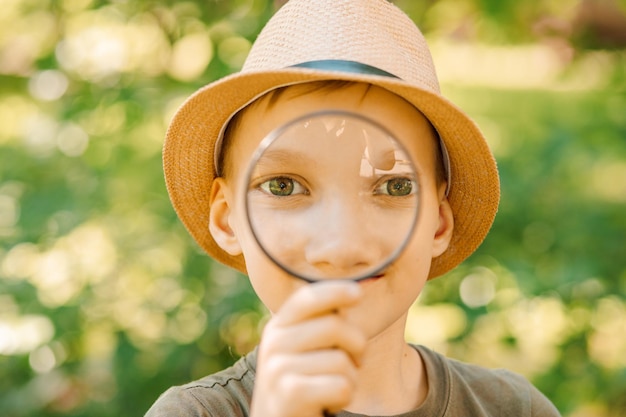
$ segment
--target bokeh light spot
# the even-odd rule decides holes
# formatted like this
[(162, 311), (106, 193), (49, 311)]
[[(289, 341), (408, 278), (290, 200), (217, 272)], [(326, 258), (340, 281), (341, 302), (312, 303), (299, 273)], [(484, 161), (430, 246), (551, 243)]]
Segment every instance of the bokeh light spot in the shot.
[(49, 157), (53, 154), (56, 147), (56, 137), (59, 127), (59, 123), (51, 117), (42, 113), (38, 113), (28, 118), (24, 123), (24, 140), (27, 148), (33, 156), (41, 158)]
[(125, 67), (128, 57), (128, 49), (125, 41), (122, 37), (124, 29), (120, 26), (112, 25), (108, 26), (91, 26), (78, 31), (58, 44), (56, 52), (57, 58), (64, 68), (73, 71), (83, 78), (92, 81), (99, 81), (110, 75), (121, 72)]
[(89, 138), (86, 132), (79, 126), (73, 123), (68, 123), (62, 127), (58, 133), (57, 140), (57, 145), (60, 151), (66, 155), (72, 157), (76, 157), (82, 155), (87, 149), (89, 142)]
[(30, 353), (29, 358), (29, 363), (32, 369), (37, 373), (46, 373), (52, 370), (56, 365), (56, 359), (54, 353), (50, 347), (46, 345), (47, 346), (42, 346)]
[(446, 352), (449, 340), (461, 334), (465, 329), (467, 325), (467, 317), (463, 310), (457, 305), (446, 303), (441, 303), (430, 306), (415, 305), (410, 309), (405, 332), (407, 340), (414, 343), (419, 343), (428, 346), (441, 352)]
[(465, 277), (462, 281), (460, 287), (460, 296), (464, 304), (470, 307), (475, 308), (484, 306), (490, 303), (494, 298), (496, 294), (496, 285), (497, 279), (494, 273), (490, 270), (486, 268), (480, 268), (475, 272)]
[(626, 303), (614, 296), (610, 296), (600, 300), (597, 307), (592, 316), (591, 323), (594, 330), (588, 337), (588, 342), (590, 355), (593, 361), (608, 369), (618, 369), (626, 367), (626, 339), (622, 336), (626, 335)]
[(0, 96), (0, 120), (3, 120), (0, 124), (0, 144), (14, 140), (23, 135), (27, 122), (37, 111), (36, 106), (32, 100), (23, 96), (11, 95)]
[(62, 97), (68, 89), (69, 84), (69, 80), (62, 72), (55, 70), (46, 70), (37, 73), (30, 78), (28, 86), (30, 94), (37, 99), (44, 101), (53, 101)]
[(208, 34), (204, 32), (200, 32), (183, 37), (175, 43), (173, 48), (168, 72), (173, 78), (184, 81), (190, 81), (200, 76), (204, 71), (210, 62), (213, 56), (213, 46), (210, 38)]
[(0, 317), (0, 354), (5, 355), (15, 355), (27, 353), (50, 341), (54, 335), (54, 327), (51, 321), (48, 317), (37, 315), (24, 315), (26, 316), (8, 317)]

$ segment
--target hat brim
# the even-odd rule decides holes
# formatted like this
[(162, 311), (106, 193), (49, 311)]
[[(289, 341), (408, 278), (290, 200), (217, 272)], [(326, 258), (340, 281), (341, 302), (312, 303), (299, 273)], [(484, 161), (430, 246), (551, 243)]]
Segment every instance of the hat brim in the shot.
[(167, 188), (174, 207), (180, 219), (199, 245), (213, 258), (246, 274), (244, 256), (232, 256), (219, 247), (209, 231), (210, 191), (215, 176), (214, 155), (217, 140), (225, 124), (242, 108), (267, 92), (280, 87), (314, 81), (339, 80), (367, 83), (381, 87), (405, 99), (426, 116), (438, 132), (448, 152), (451, 181), (448, 197), (454, 216), (454, 231), (449, 247), (443, 254), (433, 259), (428, 279), (442, 275), (461, 263), (482, 243), (494, 220), (500, 197), (499, 178), (495, 161), (486, 141), (476, 124), (463, 112), (442, 96), (391, 77), (291, 67), (278, 70), (236, 73), (201, 88), (184, 103), (175, 115), (167, 132), (163, 153), (163, 163)]

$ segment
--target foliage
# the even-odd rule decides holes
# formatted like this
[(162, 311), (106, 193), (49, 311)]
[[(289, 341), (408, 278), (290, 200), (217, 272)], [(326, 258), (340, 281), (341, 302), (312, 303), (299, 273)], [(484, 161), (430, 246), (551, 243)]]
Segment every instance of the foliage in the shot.
[[(0, 11), (0, 408), (2, 416), (88, 416), (141, 415), (165, 388), (222, 369), (255, 345), (265, 314), (245, 278), (211, 261), (194, 245), (171, 208), (162, 179), (160, 151), (167, 122), (178, 105), (197, 88), (239, 68), (251, 42), (274, 9), (270, 0), (201, 1), (7, 0)], [(483, 246), (464, 265), (430, 284), (411, 314), (407, 336), (464, 360), (514, 369), (530, 377), (567, 415), (626, 415), (626, 217), (626, 58), (619, 33), (606, 37), (585, 19), (584, 1), (567, 0), (539, 2), (468, 0), (431, 0), (426, 2), (396, 1), (423, 26), (431, 41), (446, 95), (470, 113), (486, 131), (499, 163), (503, 189), (502, 203), (494, 228)], [(475, 45), (468, 61), (460, 61), (467, 46)]]

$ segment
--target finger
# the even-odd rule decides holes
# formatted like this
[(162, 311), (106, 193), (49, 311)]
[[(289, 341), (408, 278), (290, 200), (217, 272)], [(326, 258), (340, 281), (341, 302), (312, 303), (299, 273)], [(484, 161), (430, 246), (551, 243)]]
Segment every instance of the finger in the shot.
[(348, 307), (353, 305), (361, 298), (362, 292), (360, 287), (357, 283), (349, 281), (326, 281), (311, 285), (307, 285), (300, 288), (290, 296), (275, 315), (276, 322), (282, 325), (287, 325), (300, 322), (323, 314), (333, 313), (344, 307)]
[(267, 378), (274, 378), (278, 379), (281, 375), (293, 374), (308, 375), (312, 376), (319, 375), (341, 375), (345, 377), (353, 383), (356, 383), (358, 371), (356, 367), (347, 353), (341, 350), (335, 349), (328, 349), (326, 350), (316, 351), (303, 354), (284, 354), (274, 356), (263, 364), (259, 369), (259, 373), (261, 373)]
[(298, 353), (324, 349), (336, 348), (345, 351), (351, 358), (356, 366), (360, 364), (361, 357), (365, 349), (367, 340), (364, 334), (357, 328), (338, 315), (334, 314), (329, 314), (289, 326), (276, 326), (273, 322), (267, 325), (262, 338), (263, 350), (269, 352)]
[[(323, 409), (341, 409), (351, 396), (358, 379), (356, 367), (352, 364), (346, 353), (339, 350), (326, 350), (301, 354), (283, 354), (273, 355), (258, 363), (255, 387), (255, 395), (253, 395), (252, 407), (256, 412), (251, 415), (268, 416), (319, 417)], [(318, 386), (319, 377), (330, 377), (342, 382), (339, 389), (336, 385)], [(343, 400), (338, 401), (339, 396), (333, 390), (340, 389), (345, 390), (347, 386), (350, 391), (343, 394)], [(310, 390), (312, 386), (316, 387), (315, 394), (309, 397)]]
[[(350, 403), (355, 389), (355, 384), (347, 378), (343, 376), (334, 374), (328, 375), (319, 375), (313, 376), (292, 374), (284, 378), (281, 385), (278, 389), (285, 393), (285, 398), (292, 399), (284, 403), (287, 407), (301, 410), (318, 410), (321, 416), (325, 410), (332, 413), (340, 411)], [(296, 413), (293, 415), (303, 415)]]

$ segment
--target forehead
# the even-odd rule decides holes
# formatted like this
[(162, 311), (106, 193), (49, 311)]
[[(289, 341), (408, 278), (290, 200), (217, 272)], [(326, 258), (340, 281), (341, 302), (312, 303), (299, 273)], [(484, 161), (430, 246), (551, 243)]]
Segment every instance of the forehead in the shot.
[(360, 114), (377, 122), (391, 132), (410, 151), (418, 166), (426, 169), (434, 169), (433, 156), (436, 148), (436, 140), (432, 127), (425, 117), (414, 107), (403, 99), (379, 87), (366, 84), (354, 83), (338, 88), (313, 88), (309, 85), (299, 85), (288, 87), (277, 96), (270, 93), (255, 102), (243, 110), (237, 127), (230, 138), (231, 153), (230, 158), (236, 173), (243, 171), (250, 162), (255, 150), (264, 137), (277, 128), (297, 118), (309, 113), (326, 110), (339, 110)]

